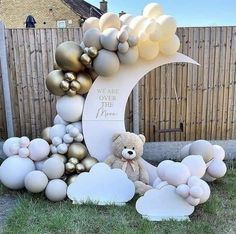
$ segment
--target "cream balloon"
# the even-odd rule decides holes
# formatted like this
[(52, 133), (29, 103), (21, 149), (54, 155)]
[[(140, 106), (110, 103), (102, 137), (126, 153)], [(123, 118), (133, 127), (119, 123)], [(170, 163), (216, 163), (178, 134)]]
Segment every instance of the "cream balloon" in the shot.
[(162, 13), (164, 13), (162, 8), (160, 4), (156, 3), (151, 3), (147, 5), (146, 5), (143, 11), (143, 16), (150, 18), (156, 18), (162, 15), (164, 14)]
[(178, 193), (181, 197), (186, 198), (189, 196), (189, 191), (190, 189), (188, 188), (190, 187), (185, 184), (183, 184), (179, 185), (176, 189), (177, 195)]
[(160, 47), (160, 52), (164, 54), (165, 55), (169, 55), (167, 56), (173, 55), (179, 50), (180, 46), (180, 41), (177, 35), (175, 35), (169, 39), (164, 41), (160, 41), (159, 43)]
[(128, 25), (134, 17), (135, 16), (133, 16), (130, 14), (123, 14), (120, 18), (120, 20), (123, 26), (124, 25)]
[(160, 24), (162, 33), (162, 40), (166, 40), (173, 36), (176, 32), (177, 28), (177, 25), (175, 20), (172, 16), (166, 15), (162, 15), (156, 19), (156, 22)]
[[(146, 61), (139, 59), (135, 64), (127, 66), (121, 66), (118, 72), (110, 76), (108, 80), (101, 76), (97, 77), (87, 95), (85, 103), (82, 122), (83, 124), (83, 129), (84, 139), (89, 151), (90, 155), (96, 158), (100, 161), (104, 161), (108, 155), (110, 155), (112, 151), (111, 147), (112, 143), (112, 136), (117, 132), (121, 133), (126, 132), (124, 121), (126, 103), (130, 94), (135, 86), (139, 81), (146, 74), (155, 68), (169, 63), (180, 62), (187, 62), (195, 64), (199, 64), (198, 63), (186, 56), (178, 53), (176, 55), (167, 57), (160, 55), (154, 60), (150, 61)], [(149, 174), (150, 180), (151, 185), (157, 176), (156, 167), (143, 160), (143, 162)], [(113, 99), (112, 104), (108, 109), (103, 106), (104, 96), (111, 96)]]
[(168, 171), (168, 166), (173, 164), (174, 162), (170, 160), (165, 160), (160, 163), (159, 164), (157, 167), (157, 175), (161, 178), (159, 179), (166, 180), (165, 173), (167, 169)]
[(72, 97), (68, 96), (64, 96), (59, 98), (56, 104), (56, 108), (57, 112), (62, 119), (69, 122), (75, 122), (80, 120), (82, 116), (84, 104), (84, 99), (83, 97), (79, 95), (76, 95)]
[(222, 160), (216, 159), (214, 159), (210, 164), (207, 169), (207, 172), (211, 177), (216, 178), (220, 178), (224, 176), (227, 170), (227, 168), (225, 164)]
[(53, 158), (50, 158), (44, 162), (42, 170), (47, 176), (50, 179), (57, 179), (61, 177), (64, 174), (65, 168), (64, 164), (61, 159), (55, 157), (51, 157)]
[(129, 50), (125, 53), (118, 52), (118, 56), (121, 63), (122, 64), (126, 64), (131, 65), (136, 63), (139, 57), (139, 53), (138, 48), (137, 46), (133, 47), (127, 49)]
[(90, 29), (94, 28), (99, 29), (100, 29), (99, 24), (99, 19), (95, 17), (89, 17), (88, 20), (87, 18), (83, 24), (83, 31), (84, 33)]
[(7, 157), (13, 156), (13, 155), (10, 151), (10, 149), (11, 145), (15, 144), (19, 145), (20, 138), (18, 137), (12, 137), (8, 139), (4, 142), (3, 147), (3, 151)]
[(218, 145), (213, 145), (213, 158), (215, 159), (224, 160), (225, 156), (225, 152), (223, 148), (224, 147), (222, 147)]
[(27, 174), (24, 181), (25, 187), (29, 192), (34, 193), (39, 193), (43, 191), (46, 187), (48, 183), (48, 179), (46, 175), (41, 171), (36, 171), (38, 170), (34, 171), (33, 171)]
[(18, 156), (13, 156), (8, 158), (4, 161), (3, 162), (0, 167), (0, 180), (3, 185), (10, 189), (11, 189), (15, 190), (24, 188), (24, 180), (26, 175), (30, 172), (34, 170), (35, 170), (35, 166), (32, 160), (28, 158), (22, 158)]
[(159, 43), (157, 42), (155, 42), (148, 40), (144, 41), (141, 41), (138, 43), (139, 53), (140, 58), (147, 60), (152, 60), (156, 58), (158, 56), (159, 52)]
[(206, 181), (201, 180), (201, 187), (203, 191), (203, 193), (201, 197), (200, 196), (200, 200), (199, 204), (205, 203), (209, 198), (211, 193), (209, 185), (205, 182)]
[(29, 147), (28, 147), (30, 155), (29, 156), (32, 160), (36, 161), (40, 161), (44, 159), (49, 155), (50, 151), (50, 147), (48, 143), (44, 140), (40, 138), (33, 139), (30, 143)]
[(108, 50), (111, 51), (117, 51), (118, 47), (119, 41), (117, 37), (119, 31), (117, 29), (113, 28), (107, 28), (109, 29), (104, 30), (100, 37), (100, 41), (101, 43), (103, 48)]
[(121, 25), (121, 22), (118, 16), (119, 15), (117, 15), (113, 13), (110, 12), (103, 14), (100, 19), (99, 21), (99, 25), (102, 32), (103, 31), (108, 28), (113, 28), (120, 29)]
[(146, 17), (142, 16), (137, 16), (135, 17), (130, 21), (129, 26), (130, 27), (132, 31), (132, 36), (133, 34), (137, 36), (138, 36), (141, 31), (144, 30), (145, 23), (147, 19)]
[(67, 185), (63, 180), (59, 179), (53, 179), (55, 180), (51, 180), (48, 184), (45, 191), (45, 194), (48, 199), (53, 202), (56, 202), (64, 200), (66, 198), (67, 190)]
[(85, 32), (83, 39), (84, 45), (87, 47), (96, 47), (99, 51), (102, 47), (100, 41), (101, 32), (97, 29), (93, 28)]

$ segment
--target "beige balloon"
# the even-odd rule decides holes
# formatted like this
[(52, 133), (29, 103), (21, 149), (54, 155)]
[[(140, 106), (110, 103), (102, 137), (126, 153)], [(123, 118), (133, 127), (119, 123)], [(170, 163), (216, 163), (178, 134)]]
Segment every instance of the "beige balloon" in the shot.
[(48, 127), (44, 129), (41, 134), (42, 138), (42, 139), (46, 140), (50, 145), (51, 141), (49, 134), (51, 127)]
[(67, 190), (67, 185), (63, 180), (59, 179), (54, 179), (49, 182), (46, 188), (45, 193), (46, 197), (51, 201), (56, 202), (64, 200), (66, 198)]
[(178, 51), (180, 47), (180, 41), (177, 35), (175, 35), (169, 39), (164, 41), (160, 41), (159, 43), (160, 47), (160, 52), (165, 55), (169, 55), (168, 56), (176, 54), (177, 50)]
[(50, 72), (47, 77), (46, 80), (46, 86), (50, 93), (51, 93), (57, 96), (61, 96), (64, 95), (64, 91), (61, 89), (60, 85), (64, 78), (64, 73), (60, 70), (55, 70), (51, 72)]
[(135, 35), (138, 36), (141, 31), (145, 29), (145, 23), (147, 19), (146, 17), (142, 16), (137, 16), (135, 17), (130, 21), (129, 26), (130, 27), (132, 32), (131, 35)]
[(154, 59), (158, 56), (159, 52), (159, 43), (157, 42), (155, 42), (148, 40), (144, 41), (140, 41), (138, 44), (139, 52), (140, 59), (141, 58), (145, 60), (152, 60)]
[(95, 17), (91, 17), (87, 19), (86, 19), (84, 23), (83, 24), (83, 31), (84, 33), (90, 29), (93, 28), (99, 29), (99, 19)]
[(81, 143), (73, 143), (69, 146), (67, 156), (70, 158), (78, 158), (76, 159), (81, 160), (83, 159), (87, 156), (88, 152), (86, 147)]
[(99, 25), (102, 32), (103, 31), (108, 28), (113, 28), (120, 29), (121, 25), (121, 22), (118, 15), (114, 13), (109, 12), (104, 14), (103, 14), (100, 19), (99, 21)]
[(102, 47), (100, 41), (101, 32), (97, 29), (96, 28), (92, 28), (85, 32), (83, 39), (83, 41), (86, 47), (96, 47), (99, 51)]
[(64, 173), (65, 169), (64, 164), (61, 159), (53, 157), (51, 158), (50, 158), (44, 162), (42, 170), (47, 175), (49, 179), (56, 179), (61, 177)]
[(68, 41), (62, 43), (57, 47), (55, 55), (56, 61), (58, 65), (63, 71), (68, 72), (78, 72), (83, 69), (83, 66), (79, 60), (83, 52), (81, 48), (78, 43), (72, 41)]
[(118, 35), (119, 31), (117, 29), (113, 28), (109, 28), (105, 30), (104, 30), (102, 34), (101, 35), (100, 40), (103, 48), (108, 50), (111, 51), (117, 51), (119, 42), (118, 37)]
[(147, 5), (146, 5), (143, 11), (143, 16), (151, 18), (156, 18), (160, 16), (164, 13), (162, 8), (160, 4), (156, 3), (151, 3)]

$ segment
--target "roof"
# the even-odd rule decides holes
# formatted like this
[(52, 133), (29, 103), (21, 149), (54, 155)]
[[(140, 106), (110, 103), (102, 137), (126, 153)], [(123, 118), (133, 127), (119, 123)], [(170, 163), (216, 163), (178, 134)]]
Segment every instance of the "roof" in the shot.
[(63, 0), (63, 2), (77, 14), (78, 14), (82, 17), (86, 19), (93, 16), (94, 17), (100, 18), (105, 12), (104, 12), (98, 8), (91, 4), (83, 0)]

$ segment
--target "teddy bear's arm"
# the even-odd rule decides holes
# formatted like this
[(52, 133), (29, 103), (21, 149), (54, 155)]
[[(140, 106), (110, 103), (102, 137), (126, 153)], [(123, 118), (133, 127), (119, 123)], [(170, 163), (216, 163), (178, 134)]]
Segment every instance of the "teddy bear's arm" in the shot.
[(108, 156), (106, 160), (103, 162), (110, 166), (112, 166), (112, 165), (116, 159), (117, 158), (113, 155), (109, 155), (111, 156)]
[(149, 184), (149, 176), (147, 171), (145, 167), (141, 161), (139, 159), (138, 164), (140, 169), (139, 180), (146, 184)]

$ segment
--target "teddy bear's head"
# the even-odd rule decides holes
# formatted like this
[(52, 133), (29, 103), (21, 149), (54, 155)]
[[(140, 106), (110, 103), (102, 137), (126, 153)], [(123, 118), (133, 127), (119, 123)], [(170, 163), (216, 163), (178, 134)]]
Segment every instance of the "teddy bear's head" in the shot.
[(143, 154), (143, 148), (145, 141), (145, 136), (141, 135), (137, 135), (133, 133), (127, 132), (120, 134), (115, 134), (112, 139), (113, 140), (112, 147), (112, 151), (114, 155), (115, 156), (120, 158), (133, 159), (141, 157)]

